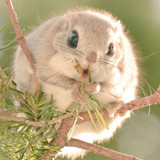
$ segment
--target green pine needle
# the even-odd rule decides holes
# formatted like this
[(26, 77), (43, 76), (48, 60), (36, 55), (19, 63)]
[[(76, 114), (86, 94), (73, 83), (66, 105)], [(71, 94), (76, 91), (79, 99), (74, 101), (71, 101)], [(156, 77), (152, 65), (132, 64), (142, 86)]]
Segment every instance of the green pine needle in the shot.
[(88, 69), (89, 79), (89, 83), (93, 82), (92, 81), (91, 75), (91, 71), (89, 70)]
[(0, 32), (1, 32), (11, 25), (13, 23), (11, 21), (9, 22), (1, 28), (0, 27)]
[(4, 46), (0, 46), (0, 51), (7, 49), (15, 45), (16, 43), (17, 38), (15, 36), (15, 38), (5, 45)]
[(87, 110), (90, 117), (91, 121), (93, 124), (97, 132), (99, 132), (99, 130), (94, 120), (90, 110), (89, 109)]

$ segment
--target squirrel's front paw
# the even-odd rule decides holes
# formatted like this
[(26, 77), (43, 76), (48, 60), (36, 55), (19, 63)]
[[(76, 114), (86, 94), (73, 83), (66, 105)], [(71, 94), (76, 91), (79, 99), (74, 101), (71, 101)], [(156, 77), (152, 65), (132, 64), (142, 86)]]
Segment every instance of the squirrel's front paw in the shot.
[[(78, 102), (79, 103), (85, 103), (85, 98), (83, 89), (81, 83), (76, 83), (73, 90), (74, 98), (74, 100)], [(100, 92), (100, 88), (101, 88), (99, 83), (95, 83), (97, 82), (89, 84), (84, 84), (84, 90), (89, 93), (96, 93)]]
[[(123, 103), (125, 102), (119, 101), (111, 103), (108, 105), (108, 109), (111, 114), (115, 115), (118, 110), (122, 108), (121, 107), (125, 104)], [(123, 113), (117, 113), (121, 116), (122, 116), (127, 112), (121, 112)]]
[(81, 83), (76, 83), (74, 87), (73, 92), (74, 100), (78, 102), (79, 103), (85, 103), (85, 97), (83, 92), (82, 89)]
[(84, 84), (85, 91), (89, 93), (99, 93), (101, 88), (100, 84), (96, 82), (88, 84)]

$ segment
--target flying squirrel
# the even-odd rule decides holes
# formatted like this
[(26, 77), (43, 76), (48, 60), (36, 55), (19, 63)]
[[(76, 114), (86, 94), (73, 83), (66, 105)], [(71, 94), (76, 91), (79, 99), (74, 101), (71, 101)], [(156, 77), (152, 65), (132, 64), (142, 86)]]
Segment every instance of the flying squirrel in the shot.
[[(75, 69), (70, 61), (66, 61), (66, 58), (73, 60), (76, 59), (79, 63), (83, 71), (82, 75), (84, 82), (84, 87), (87, 92), (93, 95), (106, 106), (110, 104), (118, 104), (118, 102), (125, 103), (135, 99), (137, 93), (138, 77), (138, 70), (134, 48), (132, 43), (124, 30), (124, 27), (119, 20), (115, 18), (109, 13), (105, 11), (101, 11), (90, 9), (79, 10), (73, 10), (61, 15), (49, 19), (33, 30), (26, 38), (27, 44), (31, 52), (35, 62), (36, 70), (36, 74), (34, 74), (28, 61), (21, 48), (18, 46), (14, 59), (15, 81), (19, 90), (35, 93), (39, 85), (42, 86), (43, 91), (48, 99), (53, 94), (55, 103), (55, 107), (63, 111), (75, 101), (83, 105), (85, 103), (80, 80), (80, 75)], [(109, 139), (124, 120), (130, 116), (130, 111), (128, 111), (121, 115), (116, 115), (116, 117), (106, 120), (109, 129), (102, 125), (98, 133), (91, 121), (75, 125), (75, 127), (71, 137), (79, 139), (90, 143), (97, 142), (102, 142)], [(66, 156), (71, 159), (85, 155), (85, 150), (73, 147), (65, 147), (57, 154), (61, 156)], [(121, 105), (110, 105), (109, 112), (114, 115), (115, 112), (120, 109)], [(89, 70), (92, 78), (92, 83), (88, 83), (89, 75)]]

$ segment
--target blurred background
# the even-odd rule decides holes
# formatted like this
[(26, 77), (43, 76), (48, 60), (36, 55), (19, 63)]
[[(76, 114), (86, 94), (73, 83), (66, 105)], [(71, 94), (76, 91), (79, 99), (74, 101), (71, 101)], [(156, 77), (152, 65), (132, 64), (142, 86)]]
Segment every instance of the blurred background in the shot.
[[(90, 7), (98, 9), (102, 9), (111, 12), (115, 16), (122, 21), (126, 28), (136, 45), (138, 50), (140, 51), (140, 56), (138, 59), (141, 68), (141, 74), (143, 78), (141, 78), (141, 82), (139, 88), (139, 97), (143, 97), (149, 95), (155, 91), (160, 83), (160, 0), (141, 0), (137, 1), (133, 0), (57, 0), (44, 0), (13, 0), (13, 4), (19, 18), (19, 21), (22, 29), (24, 29), (24, 34), (31, 30), (32, 27), (38, 25), (40, 21), (42, 21), (53, 15), (64, 12), (72, 8), (79, 7)], [(118, 151), (136, 156), (145, 160), (160, 160), (160, 155), (159, 151), (160, 145), (160, 105), (152, 106), (134, 112), (133, 116), (123, 124), (122, 128), (118, 130), (112, 139), (106, 143), (102, 144), (107, 147)], [(16, 47), (13, 47), (0, 52), (0, 66), (6, 67), (7, 66), (11, 66), (14, 53)], [(0, 33), (0, 47), (11, 41), (15, 36), (12, 26), (10, 25), (6, 30)], [(4, 0), (0, 0), (0, 28), (2, 27), (10, 21), (7, 10)], [(106, 157), (91, 153), (89, 153), (82, 159), (87, 160), (91, 159), (96, 160), (112, 160)]]

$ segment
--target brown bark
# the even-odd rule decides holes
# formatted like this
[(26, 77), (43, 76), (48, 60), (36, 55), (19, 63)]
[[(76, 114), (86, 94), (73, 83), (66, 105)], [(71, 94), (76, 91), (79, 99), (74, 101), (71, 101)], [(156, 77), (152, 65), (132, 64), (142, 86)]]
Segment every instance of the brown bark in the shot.
[(113, 150), (100, 146), (93, 144), (89, 143), (76, 139), (74, 139), (72, 138), (67, 145), (68, 146), (76, 147), (90, 151), (95, 153), (109, 157), (114, 159), (121, 160), (142, 160), (140, 159), (135, 157), (131, 155), (123, 154), (119, 152), (117, 152)]
[(17, 39), (17, 43), (20, 44), (20, 45), (28, 60), (34, 72), (36, 72), (36, 68), (35, 67), (33, 58), (31, 53), (27, 46), (26, 40), (24, 39), (20, 26), (18, 22), (18, 19), (15, 11), (14, 10), (13, 5), (11, 0), (5, 0), (8, 10), (9, 14), (10, 17), (15, 31)]

